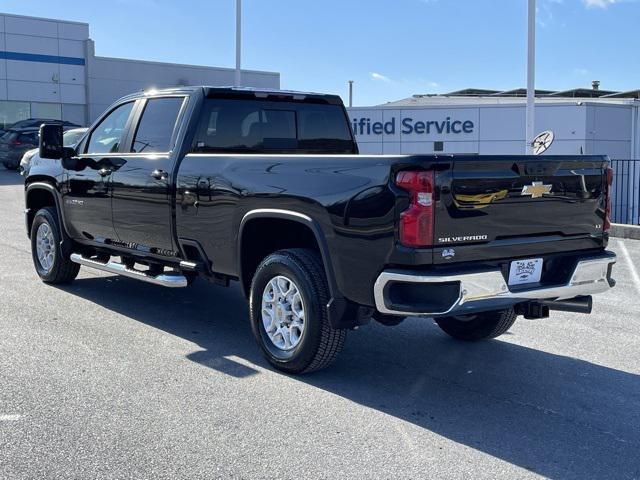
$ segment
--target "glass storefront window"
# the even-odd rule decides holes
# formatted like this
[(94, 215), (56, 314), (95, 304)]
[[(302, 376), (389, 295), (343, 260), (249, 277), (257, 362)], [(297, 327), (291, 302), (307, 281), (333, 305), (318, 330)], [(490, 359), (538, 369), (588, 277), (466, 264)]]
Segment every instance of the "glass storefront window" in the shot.
[(29, 102), (9, 101), (0, 101), (0, 128), (4, 128), (18, 121), (30, 118), (31, 111)]

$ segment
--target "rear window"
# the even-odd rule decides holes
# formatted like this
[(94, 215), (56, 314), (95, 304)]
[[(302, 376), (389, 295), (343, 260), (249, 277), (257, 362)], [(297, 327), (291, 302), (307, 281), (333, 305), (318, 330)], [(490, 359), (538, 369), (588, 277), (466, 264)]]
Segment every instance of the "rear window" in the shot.
[(132, 148), (133, 152), (142, 153), (147, 153), (168, 152), (171, 146), (170, 143), (177, 119), (179, 113), (185, 97), (167, 97), (165, 98), (155, 98), (148, 100), (144, 110), (135, 135)]
[(7, 130), (0, 138), (1, 140), (5, 141), (5, 142), (9, 140), (12, 135), (14, 135), (14, 132), (8, 131)]
[(343, 108), (339, 105), (309, 104), (303, 103), (229, 99), (206, 99), (193, 147), (193, 151), (201, 153), (248, 152), (287, 153), (293, 152), (306, 153), (355, 153), (354, 144)]
[(19, 142), (24, 143), (34, 144), (38, 143), (38, 133), (34, 132), (30, 132), (32, 133), (28, 133), (20, 134), (17, 139)]

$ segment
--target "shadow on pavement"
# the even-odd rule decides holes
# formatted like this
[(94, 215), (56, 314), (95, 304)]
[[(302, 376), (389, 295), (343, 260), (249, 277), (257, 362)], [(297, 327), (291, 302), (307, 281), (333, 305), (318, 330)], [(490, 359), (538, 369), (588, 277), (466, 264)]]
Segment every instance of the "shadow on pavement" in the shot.
[[(333, 366), (315, 374), (292, 378), (393, 416), (466, 446), (550, 478), (639, 478), (640, 472), (640, 376), (576, 359), (536, 350), (497, 340), (474, 344), (463, 344), (450, 339), (425, 320), (411, 319), (394, 328), (371, 325), (349, 335), (345, 350)], [(246, 303), (238, 288), (224, 289), (201, 281), (187, 289), (169, 290), (119, 277), (79, 279), (64, 290), (131, 318), (199, 344), (203, 350), (188, 357), (194, 361), (230, 375), (241, 378), (257, 374), (256, 370), (224, 357), (233, 355), (266, 367), (248, 325)], [(407, 435), (407, 448), (419, 450), (420, 446)]]

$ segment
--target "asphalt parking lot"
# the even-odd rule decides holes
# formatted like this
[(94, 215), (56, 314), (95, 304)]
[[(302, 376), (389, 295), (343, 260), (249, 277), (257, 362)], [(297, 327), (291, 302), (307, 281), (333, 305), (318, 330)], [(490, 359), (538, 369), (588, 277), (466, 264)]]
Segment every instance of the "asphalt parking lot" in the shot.
[(330, 369), (306, 376), (292, 377), (273, 371), (262, 358), (250, 332), (245, 301), (236, 287), (225, 289), (200, 281), (187, 289), (171, 290), (83, 268), (77, 282), (63, 288), (47, 287), (36, 278), (24, 229), (22, 176), (0, 169), (0, 460), (0, 478), (482, 478), (627, 479), (640, 477), (640, 241), (612, 239), (611, 248), (618, 253), (617, 288), (596, 298), (592, 316), (556, 312), (548, 320), (518, 321), (509, 333), (497, 340), (474, 344), (459, 343), (446, 336), (430, 321), (413, 318), (394, 328), (371, 324), (349, 335), (344, 352)]

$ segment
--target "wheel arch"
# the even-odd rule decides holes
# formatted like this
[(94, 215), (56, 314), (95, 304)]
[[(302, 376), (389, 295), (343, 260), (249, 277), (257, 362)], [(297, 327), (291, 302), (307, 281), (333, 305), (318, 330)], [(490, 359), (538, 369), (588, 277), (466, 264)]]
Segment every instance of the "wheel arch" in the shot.
[[(243, 291), (247, 296), (252, 275), (247, 279), (247, 273), (254, 273), (247, 266), (246, 250), (248, 241), (245, 235), (256, 222), (260, 221), (263, 226), (269, 224), (271, 219), (272, 224), (286, 222), (304, 228), (315, 243), (315, 247), (320, 253), (329, 285), (331, 296), (334, 297), (339, 294), (335, 281), (335, 276), (331, 262), (327, 243), (321, 228), (317, 222), (307, 215), (294, 211), (282, 209), (255, 209), (246, 213), (241, 220), (239, 228), (237, 248), (238, 275), (242, 285)], [(310, 238), (304, 238), (301, 243), (305, 246)]]
[(55, 207), (62, 226), (66, 234), (66, 228), (64, 225), (64, 219), (62, 213), (60, 194), (53, 184), (46, 181), (36, 181), (25, 185), (25, 221), (28, 238), (31, 234), (31, 228), (35, 215), (39, 209), (47, 206), (51, 206)]
[[(313, 240), (313, 246), (319, 252), (325, 272), (329, 289), (330, 298), (326, 306), (328, 318), (334, 328), (353, 328), (367, 323), (373, 311), (371, 308), (359, 305), (345, 298), (338, 288), (326, 238), (319, 223), (308, 215), (299, 212), (283, 209), (267, 209), (252, 210), (246, 213), (240, 223), (237, 241), (237, 272), (244, 294), (248, 297), (252, 278), (255, 270), (248, 268), (243, 258), (246, 252), (244, 249), (252, 245), (245, 244), (245, 235), (256, 221), (268, 222), (273, 221), (280, 222), (284, 221), (291, 225), (296, 225), (306, 230), (298, 230), (308, 232), (305, 241)], [(285, 245), (281, 247), (273, 249), (264, 249), (255, 253), (252, 262), (257, 267), (260, 262), (268, 254), (281, 248), (301, 247), (297, 244)], [(261, 257), (257, 262), (257, 257)]]

